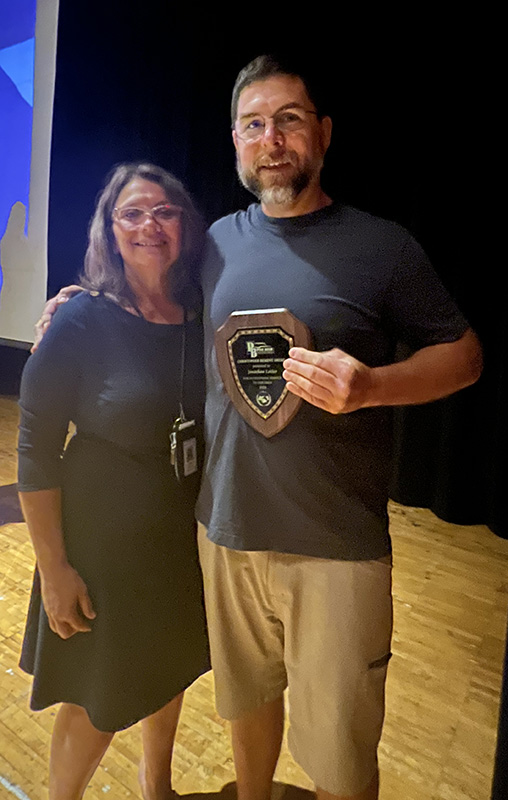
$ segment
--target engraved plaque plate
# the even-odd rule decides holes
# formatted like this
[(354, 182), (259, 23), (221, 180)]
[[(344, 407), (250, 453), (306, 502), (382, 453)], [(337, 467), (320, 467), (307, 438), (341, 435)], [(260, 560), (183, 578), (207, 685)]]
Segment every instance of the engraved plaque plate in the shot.
[(282, 365), (292, 346), (310, 347), (311, 339), (307, 326), (295, 317), (286, 309), (263, 309), (233, 312), (215, 334), (215, 344), (219, 368), (224, 385), (235, 408), (253, 428), (268, 438), (279, 432), (293, 419), (303, 400), (288, 391), (282, 375), (283, 369)]

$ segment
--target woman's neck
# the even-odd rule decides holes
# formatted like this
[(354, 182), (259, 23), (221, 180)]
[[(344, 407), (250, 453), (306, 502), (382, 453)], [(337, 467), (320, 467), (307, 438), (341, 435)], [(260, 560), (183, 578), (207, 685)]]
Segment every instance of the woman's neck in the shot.
[(172, 298), (166, 284), (161, 282), (154, 282), (150, 284), (141, 280), (137, 277), (134, 279), (128, 276), (127, 280), (135, 299), (137, 308), (144, 318), (151, 322), (166, 324), (181, 324), (184, 319), (184, 312), (183, 307)]
[(158, 296), (140, 297), (136, 295), (137, 306), (144, 319), (151, 322), (167, 324), (182, 324), (184, 320), (184, 311), (183, 307), (170, 298)]

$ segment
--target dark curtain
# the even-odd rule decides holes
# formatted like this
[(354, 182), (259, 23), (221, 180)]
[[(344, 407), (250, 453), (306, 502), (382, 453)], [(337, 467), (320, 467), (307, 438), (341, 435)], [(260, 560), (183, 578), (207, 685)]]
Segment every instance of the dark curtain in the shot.
[(49, 249), (49, 295), (77, 277), (86, 247), (86, 228), (99, 189), (110, 167), (121, 160), (148, 159), (170, 169), (189, 187), (208, 222), (253, 200), (236, 182), (229, 118), (230, 93), (238, 70), (259, 52), (275, 51), (297, 57), (320, 78), (334, 123), (334, 134), (323, 177), (325, 188), (335, 198), (396, 221), (408, 227), (428, 252), (436, 268), (485, 344), (486, 368), (479, 384), (453, 397), (430, 405), (397, 411), (396, 457), (391, 497), (403, 503), (429, 507), (446, 520), (462, 524), (484, 523), (501, 536), (508, 536), (501, 509), (500, 479), (506, 426), (504, 422), (506, 326), (493, 284), (494, 265), (487, 258), (488, 228), (482, 228), (485, 201), (475, 179), (481, 159), (477, 125), (482, 84), (470, 47), (462, 49), (440, 24), (441, 40), (423, 19), (390, 33), (391, 19), (349, 20), (301, 19), (294, 8), (281, 15), (258, 8), (182, 9), (168, 3), (151, 4), (145, 8), (129, 0), (90, 0), (85, 4), (61, 0), (60, 7), (51, 177)]

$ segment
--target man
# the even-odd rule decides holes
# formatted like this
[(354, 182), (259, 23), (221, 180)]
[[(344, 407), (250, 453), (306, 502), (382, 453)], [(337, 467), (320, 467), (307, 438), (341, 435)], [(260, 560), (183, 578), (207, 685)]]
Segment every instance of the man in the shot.
[[(282, 690), (289, 684), (289, 748), (317, 785), (318, 799), (374, 800), (378, 795), (377, 748), (383, 719), (384, 685), (391, 633), (390, 552), (386, 512), (389, 469), (390, 406), (434, 400), (474, 382), (481, 371), (479, 342), (440, 284), (418, 245), (400, 227), (333, 203), (320, 186), (320, 173), (333, 128), (306, 81), (269, 57), (259, 57), (239, 74), (233, 91), (232, 120), (239, 178), (261, 203), (217, 222), (210, 229), (212, 242), (203, 273), (207, 375), (206, 435), (208, 444), (206, 471), (197, 511), (200, 528), (200, 546), (219, 714), (231, 719), (239, 800), (268, 800), (283, 729)], [(233, 310), (285, 307), (310, 327), (316, 350), (294, 348), (284, 366), (289, 389), (307, 401), (286, 428), (268, 440), (251, 428), (230, 404), (219, 374), (213, 348), (213, 334)], [(393, 364), (395, 339), (409, 340), (416, 352), (406, 361)]]
[[(294, 756), (315, 782), (318, 800), (376, 800), (378, 794), (377, 750), (384, 713), (384, 687), (392, 627), (390, 546), (386, 514), (391, 430), (390, 406), (434, 401), (476, 381), (482, 368), (478, 341), (432, 271), (423, 252), (406, 231), (396, 225), (332, 202), (320, 185), (320, 173), (333, 128), (308, 81), (272, 58), (263, 56), (250, 63), (237, 77), (232, 102), (233, 137), (240, 179), (261, 203), (218, 221), (210, 229), (210, 245), (203, 271), (208, 396), (206, 416), (207, 462), (197, 513), (200, 524), (200, 546), (219, 714), (231, 720), (239, 800), (268, 800), (283, 732), (283, 690), (289, 685), (289, 744)], [(269, 440), (251, 428), (232, 406), (219, 375), (213, 344), (214, 333), (233, 310), (285, 307), (310, 327), (315, 351), (294, 347), (284, 365), (288, 389), (306, 401), (288, 426)], [(397, 339), (411, 343), (415, 353), (405, 361), (393, 363)]]

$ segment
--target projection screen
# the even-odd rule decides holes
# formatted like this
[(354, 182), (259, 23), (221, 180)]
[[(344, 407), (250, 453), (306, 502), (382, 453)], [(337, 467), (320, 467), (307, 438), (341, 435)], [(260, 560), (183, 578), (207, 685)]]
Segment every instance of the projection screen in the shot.
[(33, 326), (45, 301), (47, 282), (47, 242), (49, 175), (57, 32), (58, 0), (0, 0), (0, 343), (21, 347), (29, 347), (33, 340)]

